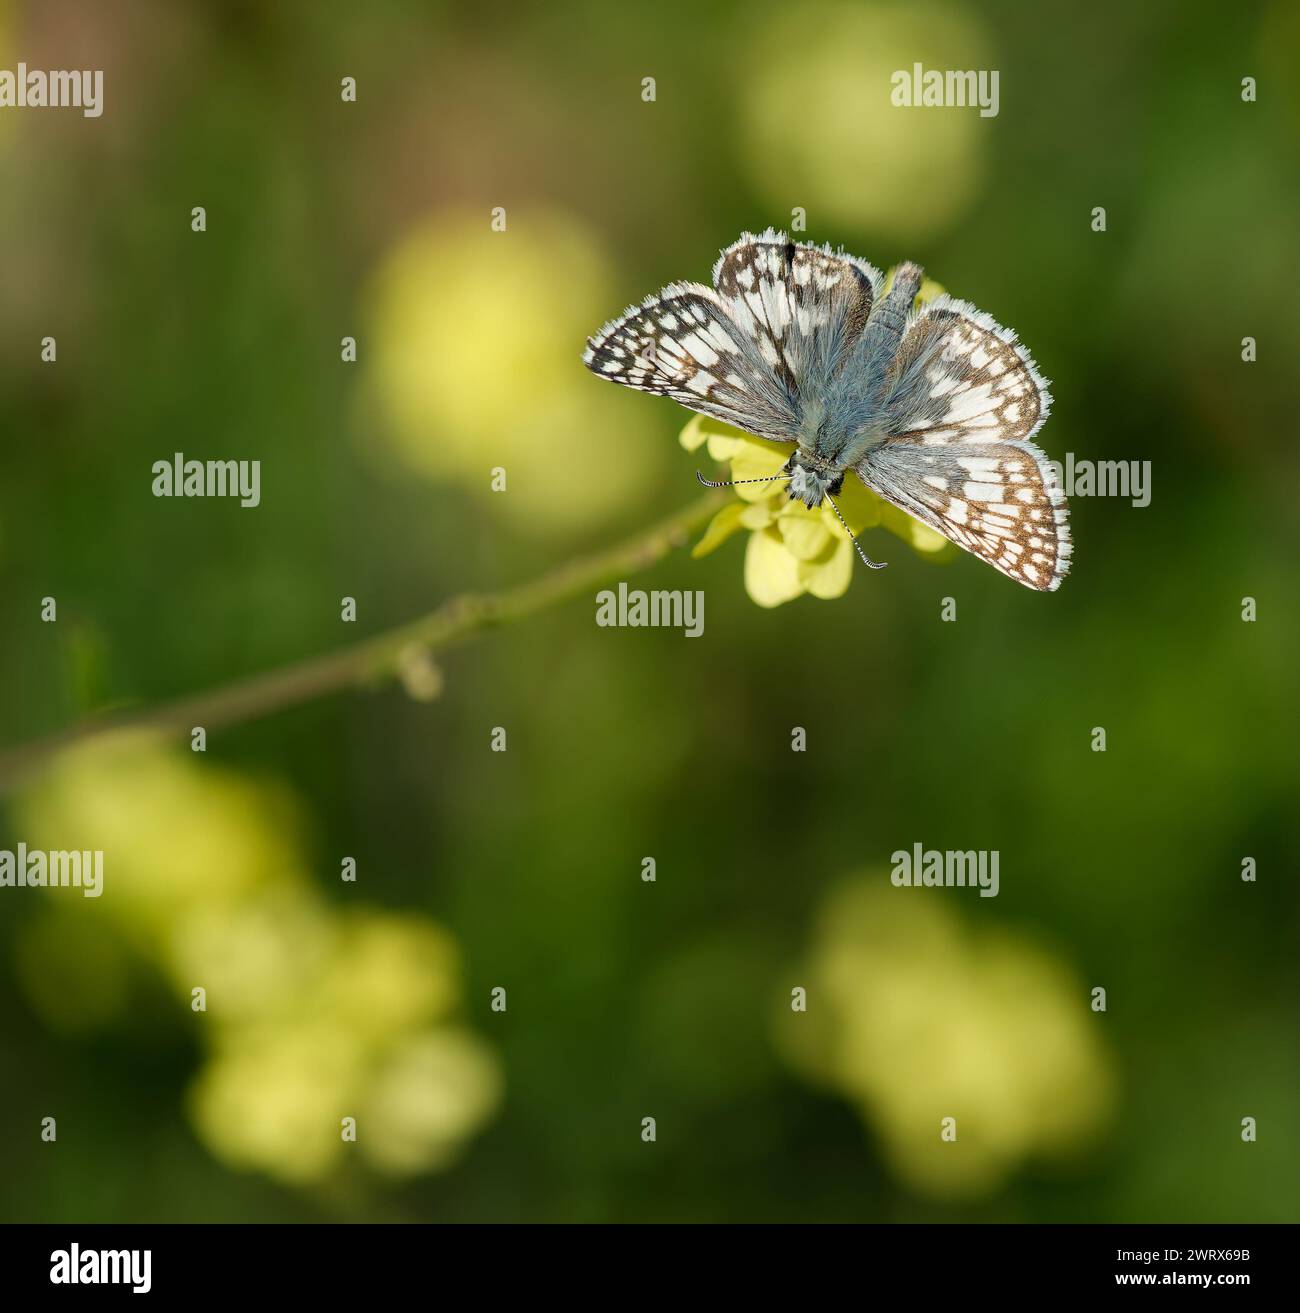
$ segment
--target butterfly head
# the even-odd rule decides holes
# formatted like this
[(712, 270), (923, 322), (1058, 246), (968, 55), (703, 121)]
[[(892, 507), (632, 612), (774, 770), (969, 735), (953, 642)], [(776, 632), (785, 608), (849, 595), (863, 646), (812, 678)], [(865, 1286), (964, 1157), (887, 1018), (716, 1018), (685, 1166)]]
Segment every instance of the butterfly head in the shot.
[(820, 506), (829, 494), (839, 494), (844, 480), (844, 471), (830, 466), (820, 461), (809, 452), (801, 449), (794, 452), (784, 470), (789, 475), (788, 494), (791, 500), (801, 501), (811, 510)]

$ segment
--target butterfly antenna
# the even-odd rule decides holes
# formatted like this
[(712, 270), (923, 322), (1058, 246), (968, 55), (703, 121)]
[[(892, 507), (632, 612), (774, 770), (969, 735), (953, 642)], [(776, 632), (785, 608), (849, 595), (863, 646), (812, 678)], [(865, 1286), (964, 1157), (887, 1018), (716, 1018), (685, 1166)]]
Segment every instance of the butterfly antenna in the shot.
[(888, 563), (874, 563), (865, 553), (841, 512), (828, 493), (826, 499), (839, 519), (855, 549), (865, 565), (872, 569), (884, 568)]
[(703, 485), (710, 488), (720, 488), (736, 486), (740, 484), (768, 483), (776, 481), (788, 480), (791, 475), (779, 474), (765, 478), (750, 479), (727, 481), (709, 481), (697, 470), (696, 475), (699, 482)]

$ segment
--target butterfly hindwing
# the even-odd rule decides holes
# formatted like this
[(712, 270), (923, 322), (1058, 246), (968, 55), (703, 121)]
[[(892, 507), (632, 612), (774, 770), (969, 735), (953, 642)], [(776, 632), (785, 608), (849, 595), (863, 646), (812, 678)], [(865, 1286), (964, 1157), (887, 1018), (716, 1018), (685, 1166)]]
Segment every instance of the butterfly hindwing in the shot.
[(1042, 452), (1030, 441), (980, 443), (971, 439), (957, 445), (931, 446), (905, 441), (888, 443), (874, 449), (855, 468), (865, 484), (873, 491), (1018, 582), (1041, 591), (1054, 591), (1068, 572), (1072, 550), (1065, 499)]
[(889, 372), (884, 397), (885, 440), (855, 466), (864, 483), (886, 499), (1027, 587), (1054, 591), (1068, 571), (1072, 549), (1066, 501), (1042, 452), (1031, 440), (1046, 418), (1051, 404), (1047, 384), (1014, 334), (966, 303), (943, 296), (928, 304), (909, 323)]

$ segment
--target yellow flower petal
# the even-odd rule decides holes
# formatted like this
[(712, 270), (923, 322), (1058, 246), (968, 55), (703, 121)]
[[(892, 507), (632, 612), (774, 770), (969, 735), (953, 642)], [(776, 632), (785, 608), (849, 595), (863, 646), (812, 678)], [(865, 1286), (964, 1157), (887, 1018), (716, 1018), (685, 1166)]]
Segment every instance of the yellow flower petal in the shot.
[(776, 499), (770, 497), (761, 501), (749, 503), (736, 503), (744, 507), (740, 517), (740, 525), (751, 530), (764, 528), (772, 524), (779, 509)]
[(854, 568), (855, 554), (847, 538), (835, 539), (829, 555), (820, 560), (798, 563), (798, 575), (809, 593), (821, 599), (829, 600), (843, 596), (851, 582)]
[(944, 285), (929, 277), (924, 277), (914, 302), (914, 308), (920, 308), (946, 292)]
[(802, 516), (795, 514), (782, 514), (776, 522), (786, 548), (796, 559), (806, 562), (813, 560), (826, 551), (832, 542), (831, 532), (818, 516)]
[(911, 543), (917, 550), (932, 554), (945, 551), (950, 545), (948, 540), (931, 528), (914, 520), (911, 525)]
[(713, 434), (708, 437), (708, 444), (707, 449), (710, 456), (718, 462), (725, 462), (731, 460), (744, 446), (743, 438), (720, 434)]
[[(794, 447), (784, 444), (774, 444), (748, 438), (737, 443), (737, 449), (731, 457), (731, 478), (735, 480), (768, 479), (776, 475), (784, 465)], [(778, 493), (784, 495), (784, 484), (774, 483), (743, 483), (734, 490), (745, 501), (758, 501)]]
[(882, 503), (882, 520), (884, 527), (918, 550), (932, 555), (940, 553), (949, 548), (950, 544), (944, 537), (892, 505)]
[[(877, 526), (881, 523), (881, 499), (869, 490), (855, 474), (849, 474), (845, 479), (841, 493), (836, 496), (836, 503), (855, 534), (859, 533), (864, 529)], [(837, 526), (838, 522), (830, 506), (823, 506), (825, 518)]]
[(713, 518), (705, 532), (692, 550), (692, 559), (698, 559), (711, 553), (742, 527), (742, 517), (749, 508), (739, 500), (727, 504)]
[(762, 607), (771, 608), (793, 599), (805, 592), (805, 584), (799, 577), (798, 562), (785, 548), (780, 535), (775, 529), (769, 528), (752, 534), (748, 543), (745, 562), (745, 586), (752, 600)]
[(708, 435), (703, 426), (704, 417), (696, 414), (683, 428), (679, 434), (679, 443), (686, 451), (694, 451), (704, 444)]
[(750, 457), (767, 468), (774, 453), (779, 453), (777, 467), (778, 469), (795, 449), (795, 444), (774, 442), (742, 432), (739, 436), (739, 449), (747, 452)]
[(715, 437), (733, 439), (750, 437), (743, 431), (716, 419), (707, 416), (696, 414), (685, 426), (679, 434), (679, 442), (688, 451), (697, 450), (707, 440)]

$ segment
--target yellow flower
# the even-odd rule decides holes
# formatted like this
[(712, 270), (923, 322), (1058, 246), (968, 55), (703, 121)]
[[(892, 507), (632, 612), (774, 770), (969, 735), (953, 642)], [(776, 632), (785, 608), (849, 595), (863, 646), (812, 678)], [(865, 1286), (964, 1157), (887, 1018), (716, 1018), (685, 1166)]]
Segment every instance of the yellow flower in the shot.
[(155, 951), (190, 920), (204, 921), (269, 889), (302, 888), (308, 883), (308, 869), (300, 844), (302, 819), (298, 807), (283, 787), (200, 762), (194, 754), (167, 750), (160, 737), (146, 731), (122, 731), (60, 755), (41, 779), (15, 801), (15, 811), (32, 846), (67, 847), (104, 851), (104, 917), (122, 928), (137, 945)]
[(460, 952), (454, 939), (443, 927), (418, 915), (357, 908), (341, 915), (333, 957), (315, 990), (313, 1004), (376, 1043), (432, 1023), (444, 1021), (460, 1002), (461, 984)]
[[(102, 1026), (129, 1004), (130, 948), (168, 979), (201, 1034), (207, 1056), (186, 1097), (191, 1119), (203, 1144), (232, 1167), (257, 1170), (299, 1187), (323, 1182), (349, 1159), (343, 1118), (356, 1118), (356, 1151), (374, 1169), (390, 1176), (437, 1170), (463, 1150), (499, 1104), (503, 1079), (497, 1057), (459, 1020), (462, 976), (458, 943), (448, 931), (421, 914), (332, 905), (317, 892), (304, 846), (300, 809), (286, 790), (170, 749), (154, 734), (123, 734), (67, 752), (14, 804), (19, 826), (38, 845), (104, 849), (103, 900), (50, 892), (47, 913), (18, 944), (18, 977), (53, 1026)], [(189, 1013), (200, 987), (204, 1007)], [(50, 991), (52, 974), (68, 987)]]
[[(299, 1186), (326, 1180), (344, 1161), (343, 1117), (355, 1118), (358, 1151), (372, 1167), (390, 1176), (439, 1170), (462, 1151), (499, 1105), (504, 1079), (496, 1055), (456, 1019), (461, 985), (458, 948), (450, 933), (420, 915), (355, 908), (338, 913), (317, 961), (294, 960), (297, 975), (287, 978), (260, 1010), (227, 1015), (226, 1000), (214, 994), (210, 1026), (212, 1053), (189, 1090), (189, 1109), (197, 1131), (210, 1150), (235, 1167), (256, 1169)], [(236, 958), (240, 945), (231, 943), (227, 957)]]
[(330, 1020), (307, 1019), (291, 1026), (243, 1027), (224, 1034), (218, 1048), (188, 1092), (190, 1116), (206, 1147), (231, 1166), (243, 1170), (258, 1170), (288, 1184), (301, 1186), (322, 1181), (341, 1165), (347, 1145), (341, 1134), (342, 1117), (356, 1116), (365, 1085), (366, 1061), (361, 1037)]
[(970, 209), (988, 175), (989, 124), (974, 110), (915, 109), (893, 104), (896, 73), (910, 74), (916, 61), (926, 69), (989, 68), (993, 64), (986, 24), (966, 7), (921, 0), (865, 4), (849, 0), (818, 0), (798, 6), (745, 7), (736, 36), (739, 120), (737, 139), (741, 164), (748, 167), (750, 180), (778, 213), (798, 203), (822, 223), (869, 231), (890, 242), (912, 242), (950, 231)]
[(480, 1040), (468, 1032), (449, 1027), (416, 1033), (395, 1048), (377, 1072), (363, 1100), (358, 1141), (372, 1166), (388, 1175), (405, 1176), (442, 1169), (463, 1153), (469, 1140), (496, 1109), (503, 1095), (503, 1081), (498, 1063)]
[[(832, 893), (822, 906), (804, 979), (809, 1009), (794, 1014), (785, 1000), (779, 1015), (779, 1039), (786, 1056), (807, 1076), (838, 1091), (856, 1106), (896, 1174), (916, 1192), (942, 1198), (969, 1198), (991, 1193), (1025, 1161), (1076, 1162), (1092, 1147), (1111, 1118), (1116, 1093), (1112, 1058), (1101, 1036), (1104, 1021), (1089, 1010), (1087, 989), (1069, 968), (1042, 945), (1019, 933), (964, 925), (943, 901), (941, 890), (891, 889), (883, 871), (872, 880), (852, 881)], [(956, 1138), (942, 1138), (941, 1127), (951, 1117)]]
[[(507, 231), (492, 232), (487, 212), (441, 211), (413, 228), (387, 253), (370, 283), (365, 304), (365, 385), (358, 393), (357, 404), (382, 422), (358, 424), (366, 456), (441, 485), (457, 485), (532, 532), (562, 534), (606, 521), (621, 522), (639, 502), (667, 454), (655, 440), (656, 408), (621, 389), (595, 387), (578, 360), (585, 337), (609, 315), (617, 279), (596, 235), (575, 214), (522, 206), (510, 208)], [(598, 498), (578, 486), (584, 471), (599, 480)], [(610, 460), (612, 435), (617, 435), (617, 460)]]

